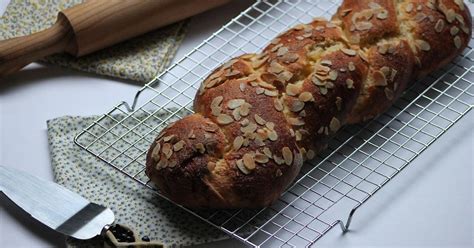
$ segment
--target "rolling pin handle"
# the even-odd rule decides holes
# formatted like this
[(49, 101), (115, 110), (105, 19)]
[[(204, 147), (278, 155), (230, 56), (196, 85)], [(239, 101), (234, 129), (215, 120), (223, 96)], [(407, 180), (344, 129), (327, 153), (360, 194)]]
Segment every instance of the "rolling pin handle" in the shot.
[(71, 27), (67, 19), (61, 14), (59, 13), (57, 21), (53, 26), (48, 29), (29, 35), (0, 41), (0, 77), (13, 73), (19, 70), (30, 63), (49, 55), (67, 51), (73, 55), (77, 49), (74, 35)]

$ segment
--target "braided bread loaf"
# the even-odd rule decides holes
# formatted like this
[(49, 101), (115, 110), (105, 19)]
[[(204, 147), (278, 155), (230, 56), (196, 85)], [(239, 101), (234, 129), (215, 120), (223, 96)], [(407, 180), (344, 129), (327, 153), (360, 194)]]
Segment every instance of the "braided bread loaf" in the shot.
[(380, 114), (387, 109), (409, 84), (448, 63), (466, 47), (471, 37), (471, 15), (462, 0), (345, 0), (331, 20), (317, 19), (310, 23), (298, 25), (274, 39), (260, 54), (246, 54), (231, 60), (215, 70), (202, 84), (195, 98), (194, 107), (196, 113), (179, 120), (162, 131), (150, 148), (147, 157), (146, 173), (165, 196), (180, 204), (191, 207), (232, 208), (262, 207), (271, 204), (295, 178), (304, 162), (326, 147), (329, 138), (344, 125), (368, 120)]

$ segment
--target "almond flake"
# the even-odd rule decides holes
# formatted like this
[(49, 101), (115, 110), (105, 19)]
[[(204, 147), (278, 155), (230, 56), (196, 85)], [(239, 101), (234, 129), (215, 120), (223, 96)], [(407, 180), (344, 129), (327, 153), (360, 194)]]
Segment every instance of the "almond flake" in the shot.
[(328, 89), (325, 87), (321, 87), (320, 86), (319, 91), (321, 95), (326, 95), (328, 93)]
[(353, 9), (345, 9), (341, 11), (341, 16), (344, 17), (348, 15), (352, 10)]
[(212, 80), (211, 80), (207, 82), (206, 83), (205, 88), (211, 88), (223, 80), (221, 78), (217, 78)]
[(464, 11), (465, 7), (464, 8), (464, 4), (462, 0), (455, 0), (453, 1), (457, 4), (461, 11)]
[(307, 158), (311, 160), (312, 159), (315, 157), (315, 152), (311, 149), (309, 149), (306, 154)]
[(302, 153), (301, 153), (294, 151), (294, 162), (295, 166), (300, 167), (303, 165), (304, 161)]
[(188, 138), (191, 139), (195, 139), (196, 137), (195, 133), (194, 135), (194, 130), (191, 129), (190, 133), (188, 134)]
[(211, 104), (211, 113), (212, 115), (217, 117), (218, 116), (221, 114), (222, 110), (222, 108), (220, 107), (213, 107)]
[(261, 59), (253, 60), (251, 63), (252, 68), (257, 69), (261, 67), (268, 59), (270, 57), (266, 56)]
[(245, 167), (242, 159), (240, 159), (236, 161), (236, 165), (239, 170), (243, 173), (247, 175), (251, 173), (251, 171), (250, 171)]
[(266, 122), (265, 125), (269, 130), (274, 130), (275, 124), (272, 122)]
[(173, 150), (171, 148), (171, 144), (169, 143), (164, 143), (163, 146), (162, 151), (164, 155), (165, 155), (167, 159), (169, 159), (173, 153)]
[(290, 110), (293, 112), (297, 112), (301, 111), (304, 107), (304, 102), (298, 100), (294, 100), (293, 102), (292, 100), (292, 104)]
[(281, 47), (277, 50), (277, 54), (275, 55), (279, 56), (277, 57), (282, 56), (288, 53), (289, 51), (290, 50), (286, 47)]
[(416, 43), (419, 48), (423, 51), (428, 51), (430, 50), (430, 46), (429, 43), (423, 40), (415, 40)]
[(289, 129), (291, 137), (294, 137), (295, 135), (295, 133), (293, 129), (291, 128)]
[(373, 25), (372, 24), (371, 22), (363, 21), (355, 23), (355, 26), (358, 31), (363, 31), (371, 29)]
[(234, 139), (233, 144), (233, 149), (236, 151), (240, 149), (244, 141), (244, 138), (242, 136), (238, 136)]
[(384, 10), (383, 10), (376, 15), (377, 18), (382, 20), (387, 19), (388, 15), (388, 11)]
[(241, 118), (240, 112), (240, 108), (237, 108), (232, 111), (232, 115), (234, 119), (234, 120), (239, 121)]
[(341, 126), (341, 124), (339, 120), (335, 117), (333, 117), (330, 122), (329, 127), (332, 132), (334, 132), (338, 131)]
[(443, 32), (444, 26), (444, 21), (443, 19), (439, 19), (436, 23), (435, 28), (436, 32), (441, 33), (442, 30)]
[(295, 118), (291, 117), (287, 119), (289, 120), (287, 121), (291, 124), (289, 125), (296, 126), (303, 126), (305, 124), (303, 120), (299, 118)]
[(205, 125), (203, 125), (203, 129), (207, 132), (215, 133), (218, 129), (218, 127), (213, 125), (207, 124)]
[(380, 68), (380, 71), (386, 76), (384, 77), (388, 77), (390, 74), (390, 67), (386, 66), (382, 66), (384, 67)]
[(157, 169), (161, 169), (167, 167), (168, 160), (167, 162), (167, 160), (163, 158), (164, 159), (159, 160), (155, 168)]
[(312, 83), (318, 86), (323, 86), (327, 83), (326, 82), (322, 82), (318, 79), (316, 75), (313, 75), (311, 78)]
[(249, 114), (251, 106), (250, 104), (246, 102), (247, 103), (242, 104), (242, 106), (240, 108), (240, 115), (243, 116), (247, 116)]
[(414, 6), (413, 3), (409, 3), (405, 6), (405, 10), (408, 14), (409, 13), (413, 10)]
[(256, 166), (253, 154), (249, 153), (245, 153), (247, 154), (244, 154), (243, 158), (242, 158), (245, 168), (251, 171), (251, 170), (255, 169)]
[(358, 54), (359, 56), (364, 62), (369, 63), (368, 60), (367, 56), (363, 51), (359, 50)]
[(269, 158), (264, 154), (256, 153), (254, 159), (255, 157), (255, 162), (262, 164), (264, 164), (268, 162), (269, 162)]
[(295, 133), (296, 142), (297, 141), (301, 141), (302, 140), (302, 136), (301, 132), (297, 130)]
[(456, 36), (455, 35), (454, 40), (455, 47), (459, 49), (462, 45), (462, 42), (460, 36)]
[(265, 91), (265, 89), (260, 87), (257, 87), (256, 90), (256, 94), (259, 95), (264, 93)]
[(317, 133), (320, 134), (322, 134), (324, 131), (324, 127), (322, 126), (318, 129)]
[(265, 125), (266, 121), (261, 117), (257, 114), (256, 115), (255, 113), (254, 118), (257, 124), (261, 125)]
[(414, 21), (419, 23), (423, 21), (426, 17), (427, 19), (427, 15), (423, 13), (417, 13), (413, 19)]
[(375, 71), (373, 74), (374, 86), (385, 86), (387, 85), (387, 81), (385, 75), (380, 71)]
[(173, 140), (175, 140), (177, 138), (176, 135), (168, 135), (170, 136), (165, 136), (163, 139), (164, 142), (168, 142), (169, 141), (173, 142)]
[(354, 50), (345, 48), (341, 48), (341, 51), (345, 54), (349, 56), (354, 56), (358, 53)]
[(353, 62), (349, 62), (348, 67), (349, 71), (355, 71), (356, 67), (355, 69), (355, 66)]
[(309, 92), (305, 91), (306, 92), (302, 92), (299, 96), (298, 99), (303, 102), (315, 101), (314, 100), (314, 99), (313, 95)]
[(173, 150), (176, 152), (181, 150), (185, 145), (186, 144), (185, 141), (182, 140), (178, 142), (173, 145)]
[(281, 112), (282, 110), (283, 112), (284, 107), (281, 101), (282, 100), (280, 100), (277, 98), (275, 98), (274, 101), (274, 106), (276, 110)]
[(394, 97), (394, 93), (391, 89), (390, 90), (387, 86), (384, 90), (386, 96), (388, 100), (392, 100)]
[(157, 161), (160, 160), (160, 153), (161, 147), (160, 143), (157, 143), (154, 148), (152, 152), (152, 156), (151, 154), (153, 160)]
[(385, 45), (378, 45), (377, 48), (378, 52), (383, 55), (387, 53), (387, 46)]
[(232, 117), (230, 115), (224, 114), (220, 114), (217, 118), (217, 122), (220, 124), (224, 125), (232, 123), (234, 121)]
[(293, 154), (289, 148), (288, 147), (284, 147), (282, 150), (282, 155), (286, 165), (288, 165), (288, 166), (292, 164), (293, 160)]
[(272, 141), (276, 141), (278, 139), (278, 135), (276, 131), (275, 130), (271, 130), (268, 134), (268, 138)]
[(257, 125), (254, 123), (249, 123), (249, 125), (240, 128), (241, 132), (245, 134), (250, 133), (250, 134), (255, 132), (257, 129)]
[(459, 31), (459, 28), (455, 26), (453, 26), (450, 30), (450, 34), (453, 36), (457, 35)]
[(273, 85), (266, 82), (259, 82), (258, 85), (263, 88), (267, 89), (271, 89), (272, 90), (277, 88)]
[(239, 107), (246, 102), (245, 101), (244, 99), (232, 99), (227, 102), (227, 105), (229, 109), (235, 109)]
[(455, 17), (460, 23), (460, 24), (465, 25), (464, 18), (463, 16), (457, 13), (456, 12)]
[(278, 91), (274, 90), (270, 90), (266, 89), (265, 88), (264, 93), (266, 96), (272, 96), (270, 97), (277, 96), (278, 96)]
[(279, 165), (281, 165), (286, 162), (285, 161), (284, 159), (280, 157), (275, 154), (274, 153), (273, 158), (276, 164), (277, 163)]
[(360, 35), (356, 34), (354, 36), (353, 34), (350, 38), (350, 42), (354, 44), (359, 44), (360, 42)]
[(316, 64), (315, 66), (315, 70), (317, 74), (322, 75), (327, 75), (331, 70), (331, 68), (327, 66), (324, 66), (320, 64)]
[(390, 80), (393, 82), (398, 71), (396, 69), (392, 69), (391, 75), (390, 76)]
[(274, 46), (270, 49), (270, 52), (276, 52), (279, 48), (283, 46), (284, 45), (280, 43)]
[(305, 28), (305, 24), (297, 24), (297, 25), (293, 27), (293, 29), (298, 30), (303, 30)]
[(284, 55), (283, 55), (281, 59), (283, 62), (287, 63), (291, 63), (295, 62), (299, 59), (299, 55), (294, 53), (288, 53)]
[(264, 149), (263, 147), (263, 152), (268, 158), (272, 158), (272, 154), (271, 150), (267, 147), (265, 147)]
[(334, 70), (333, 70), (329, 72), (329, 79), (333, 81), (334, 81), (336, 80), (338, 76), (338, 72)]
[(346, 84), (348, 89), (353, 89), (354, 87), (354, 81), (351, 79), (346, 79)]
[(331, 66), (332, 64), (333, 63), (329, 60), (328, 60), (324, 59), (326, 60), (322, 60), (321, 59), (320, 64), (326, 66)]
[(375, 9), (380, 9), (383, 7), (377, 3), (373, 2), (369, 2), (368, 6), (370, 7), (368, 8)]
[(223, 99), (223, 96), (218, 96), (214, 98), (211, 103), (211, 106), (216, 106), (216, 107), (220, 105)]
[(451, 23), (455, 20), (456, 16), (454, 10), (452, 9), (450, 9), (445, 13), (447, 21), (450, 23)]
[(286, 82), (290, 80), (293, 76), (293, 73), (292, 73), (288, 71), (283, 71), (283, 72), (277, 75), (278, 80), (283, 81), (281, 82)]
[(245, 92), (244, 91), (246, 87), (245, 83), (240, 83), (240, 86), (239, 87), (241, 92)]
[(286, 87), (286, 94), (290, 96), (295, 96), (299, 93), (298, 92), (299, 87), (297, 85), (293, 84), (288, 84)]

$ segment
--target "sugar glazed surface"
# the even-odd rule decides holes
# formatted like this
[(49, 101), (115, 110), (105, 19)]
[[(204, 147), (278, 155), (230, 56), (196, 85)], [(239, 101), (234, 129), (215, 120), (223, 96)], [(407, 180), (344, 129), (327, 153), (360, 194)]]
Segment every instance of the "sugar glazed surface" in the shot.
[(466, 47), (471, 37), (471, 17), (468, 9), (461, 0), (345, 0), (330, 21), (317, 18), (311, 23), (298, 25), (277, 37), (259, 54), (246, 54), (231, 60), (215, 70), (202, 84), (195, 98), (194, 109), (196, 113), (176, 122), (164, 129), (151, 146), (147, 156), (147, 174), (165, 196), (180, 204), (190, 207), (231, 208), (250, 208), (267, 206), (277, 199), (287, 186), (294, 180), (305, 160), (311, 159), (326, 146), (329, 139), (344, 125), (368, 120), (380, 114), (390, 106), (411, 83), (448, 63)]

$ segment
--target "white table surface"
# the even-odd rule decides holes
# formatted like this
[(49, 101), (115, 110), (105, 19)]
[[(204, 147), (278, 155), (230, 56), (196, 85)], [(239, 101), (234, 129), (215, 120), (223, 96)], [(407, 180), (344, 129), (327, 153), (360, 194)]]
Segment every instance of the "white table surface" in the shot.
[[(319, 241), (317, 246), (328, 247), (420, 247), (474, 247), (473, 173), (474, 157), (474, 113), (471, 111), (415, 160), (391, 182), (365, 204), (355, 215), (350, 232), (342, 236), (339, 228), (335, 228)], [(111, 106), (123, 100), (131, 100), (139, 86), (130, 82), (112, 79), (55, 67), (32, 65), (19, 73), (0, 80), (0, 164), (27, 171), (45, 179), (52, 180), (46, 133), (46, 120), (65, 115), (84, 115), (101, 114), (109, 110)], [(64, 246), (64, 237), (53, 232), (26, 216), (4, 197), (0, 195), (0, 247), (53, 247)], [(180, 58), (242, 10), (251, 4), (250, 0), (235, 1), (231, 4), (200, 15), (192, 19), (189, 32), (179, 50), (176, 59)], [(233, 240), (200, 247), (242, 247), (239, 242)], [(9, 0), (0, 0), (0, 12), (2, 14)]]

